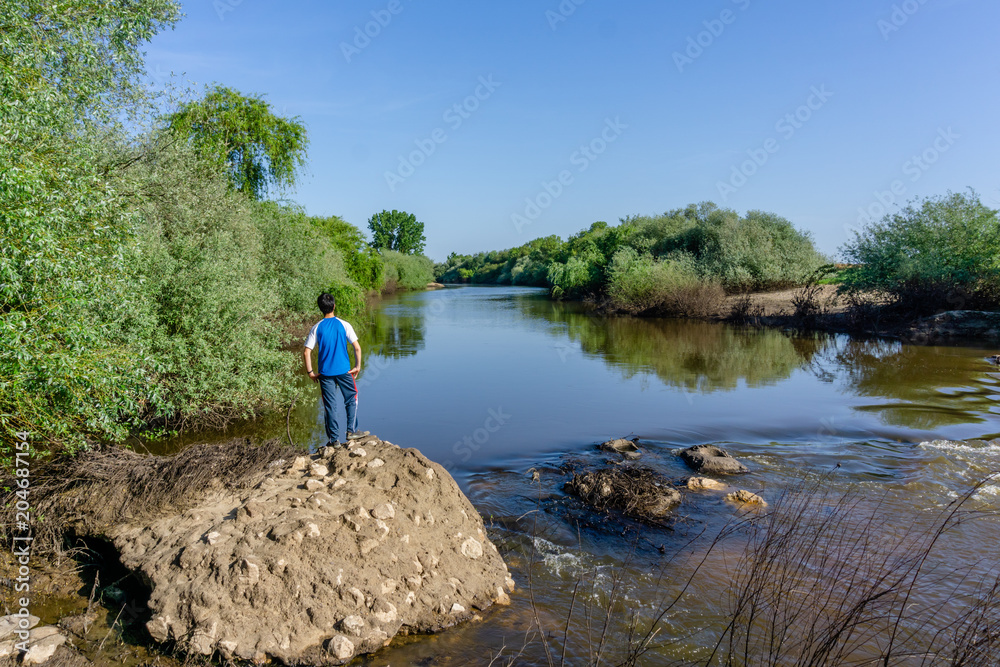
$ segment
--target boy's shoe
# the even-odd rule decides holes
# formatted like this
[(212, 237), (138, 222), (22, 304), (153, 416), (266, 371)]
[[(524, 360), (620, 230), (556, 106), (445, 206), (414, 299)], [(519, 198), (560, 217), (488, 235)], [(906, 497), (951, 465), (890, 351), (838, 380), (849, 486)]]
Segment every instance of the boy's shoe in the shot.
[(357, 431), (353, 432), (347, 432), (347, 438), (349, 441), (359, 439), (366, 436), (370, 435), (370, 431)]

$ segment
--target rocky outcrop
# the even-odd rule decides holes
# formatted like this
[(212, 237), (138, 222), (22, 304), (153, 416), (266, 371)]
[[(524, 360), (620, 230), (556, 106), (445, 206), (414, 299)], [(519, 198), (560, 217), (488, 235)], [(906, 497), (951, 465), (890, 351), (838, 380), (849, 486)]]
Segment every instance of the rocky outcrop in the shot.
[(761, 507), (766, 507), (767, 503), (762, 497), (746, 490), (740, 490), (726, 495), (724, 500), (739, 505), (747, 505)]
[(494, 603), (508, 603), (513, 584), (503, 560), (485, 534), (482, 519), (445, 469), (411, 449), (403, 449), (371, 436), (328, 454), (273, 462), (250, 489), (212, 484), (182, 509), (163, 508), (156, 516), (108, 527), (104, 535), (116, 545), (125, 566), (140, 573), (150, 590), (148, 631), (155, 640), (172, 642), (192, 653), (255, 661), (275, 658), (287, 664), (340, 665), (359, 654), (378, 650), (400, 632), (434, 632), (471, 618)]
[(695, 491), (720, 490), (724, 490), (728, 488), (727, 484), (709, 478), (699, 477), (690, 477), (684, 484), (688, 490)]
[(685, 463), (697, 472), (703, 474), (729, 475), (747, 473), (749, 469), (725, 450), (713, 445), (698, 445), (681, 451), (680, 456)]

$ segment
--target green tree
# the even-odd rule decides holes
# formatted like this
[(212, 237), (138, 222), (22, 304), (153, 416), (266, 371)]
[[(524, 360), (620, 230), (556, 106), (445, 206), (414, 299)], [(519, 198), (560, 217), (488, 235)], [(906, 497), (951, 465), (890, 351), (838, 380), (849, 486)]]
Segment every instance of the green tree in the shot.
[(81, 442), (87, 433), (122, 437), (129, 431), (120, 416), (141, 410), (147, 383), (137, 370), (146, 351), (132, 341), (149, 317), (134, 290), (133, 265), (125, 258), (135, 220), (124, 208), (122, 191), (109, 181), (122, 173), (116, 153), (124, 136), (119, 123), (123, 114), (135, 118), (147, 105), (141, 44), (178, 19), (179, 7), (174, 1), (108, 2), (101, 0), (0, 0), (0, 205), (0, 378), (0, 440), (12, 441), (12, 431), (29, 430), (36, 442)]
[(384, 210), (370, 217), (368, 224), (373, 239), (371, 245), (378, 250), (393, 250), (403, 254), (423, 254), (426, 238), (424, 234), (424, 224), (417, 221), (415, 215), (395, 210), (390, 211)]
[(287, 119), (274, 115), (270, 105), (259, 96), (248, 96), (226, 87), (217, 85), (207, 90), (204, 99), (187, 103), (166, 118), (170, 129), (179, 135), (188, 138), (199, 155), (215, 162), (226, 170), (233, 188), (258, 200), (263, 199), (271, 186), (280, 189), (294, 185), (297, 174), (304, 165), (308, 142), (305, 127), (298, 118)]

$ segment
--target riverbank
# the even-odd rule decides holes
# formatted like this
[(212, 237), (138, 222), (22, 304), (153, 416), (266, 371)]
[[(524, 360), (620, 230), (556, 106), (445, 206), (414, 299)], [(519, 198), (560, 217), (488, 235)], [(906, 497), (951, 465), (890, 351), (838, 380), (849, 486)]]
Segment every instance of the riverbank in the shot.
[(926, 317), (902, 318), (880, 309), (878, 305), (872, 305), (860, 312), (857, 306), (851, 307), (843, 296), (838, 295), (838, 285), (817, 285), (784, 290), (727, 295), (710, 308), (703, 319), (749, 325), (896, 338), (907, 342), (931, 344), (973, 340), (1000, 344), (1000, 312), (955, 309), (940, 312)]

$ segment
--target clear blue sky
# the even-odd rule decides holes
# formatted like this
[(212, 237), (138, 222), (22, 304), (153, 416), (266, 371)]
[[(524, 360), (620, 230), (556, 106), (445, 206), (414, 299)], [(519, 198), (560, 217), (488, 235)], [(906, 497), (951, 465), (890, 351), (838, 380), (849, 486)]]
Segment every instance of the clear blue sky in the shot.
[(612, 223), (629, 214), (652, 214), (706, 200), (744, 212), (755, 208), (775, 212), (812, 233), (822, 251), (833, 254), (860, 220), (859, 208), (879, 212), (879, 197), (899, 201), (974, 187), (989, 206), (1000, 207), (1000, 135), (996, 123), (1000, 98), (1000, 4), (994, 0), (842, 0), (838, 2), (723, 0), (705, 2), (560, 0), (371, 0), (363, 2), (232, 0), (184, 0), (182, 22), (147, 45), (147, 65), (160, 83), (170, 71), (199, 86), (215, 82), (265, 96), (279, 114), (301, 117), (311, 137), (308, 171), (291, 197), (314, 215), (338, 214), (364, 230), (370, 214), (385, 209), (405, 209), (426, 224), (427, 254), (440, 262), (448, 253), (510, 248), (542, 235), (570, 235), (601, 219)]

